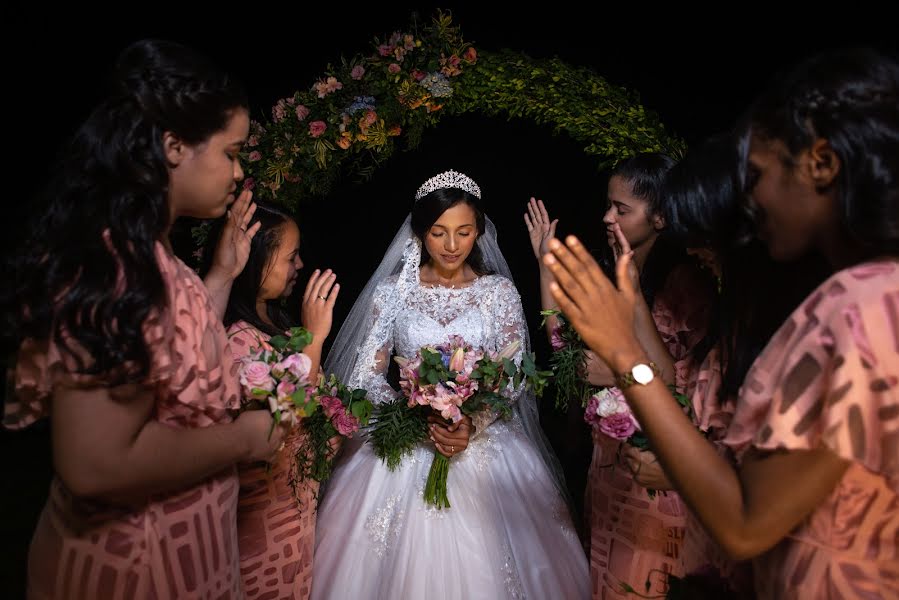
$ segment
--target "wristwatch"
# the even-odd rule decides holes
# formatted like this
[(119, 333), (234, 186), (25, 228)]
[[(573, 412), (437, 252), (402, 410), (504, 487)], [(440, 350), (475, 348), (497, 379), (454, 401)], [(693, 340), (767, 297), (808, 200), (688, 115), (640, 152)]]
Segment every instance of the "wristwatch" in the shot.
[(616, 376), (616, 383), (618, 388), (622, 390), (635, 384), (646, 385), (650, 383), (657, 376), (661, 375), (660, 369), (652, 362), (646, 363), (639, 363), (635, 365), (628, 371)]

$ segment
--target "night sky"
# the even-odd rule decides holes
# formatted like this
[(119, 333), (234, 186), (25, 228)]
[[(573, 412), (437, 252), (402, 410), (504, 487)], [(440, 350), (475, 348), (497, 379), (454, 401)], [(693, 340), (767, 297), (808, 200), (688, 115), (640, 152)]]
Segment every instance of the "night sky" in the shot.
[[(19, 243), (32, 195), (45, 177), (60, 143), (76, 128), (103, 93), (103, 82), (121, 48), (144, 36), (172, 39), (197, 48), (237, 74), (250, 92), (252, 117), (268, 117), (274, 100), (311, 85), (329, 62), (371, 51), (373, 37), (406, 28), (414, 10), (420, 23), (430, 20), (433, 7), (327, 2), (325, 7), (258, 3), (237, 11), (219, 2), (188, 18), (156, 3), (133, 4), (102, 15), (88, 7), (50, 9), (45, 6), (4, 8), (4, 29), (20, 33), (15, 44), (7, 34), (4, 44), (4, 91), (9, 129), (4, 175), (8, 184), (5, 249)], [(894, 23), (879, 10), (853, 3), (854, 14), (805, 15), (803, 22), (752, 4), (721, 4), (698, 13), (691, 8), (659, 14), (640, 2), (627, 8), (565, 9), (553, 2), (554, 13), (509, 4), (504, 12), (456, 3), (450, 8), (465, 37), (480, 50), (515, 49), (533, 57), (556, 57), (594, 70), (613, 83), (639, 91), (643, 105), (657, 112), (668, 129), (692, 143), (728, 128), (773, 73), (798, 58), (822, 49), (862, 44), (895, 54), (897, 49)], [(339, 181), (327, 201), (313, 201), (300, 208), (301, 250), (307, 273), (318, 267), (334, 267), (342, 284), (334, 332), (410, 208), (413, 191), (429, 176), (451, 167), (478, 180), (535, 331), (538, 319), (537, 272), (522, 219), (526, 201), (532, 194), (545, 199), (553, 216), (561, 218), (560, 233), (576, 233), (595, 247), (605, 239), (598, 225), (605, 196), (605, 176), (576, 143), (531, 123), (470, 116), (447, 118), (411, 153), (397, 152), (367, 184)], [(28, 540), (45, 497), (50, 471), (48, 429), (40, 426), (26, 433), (0, 433), (5, 478), (2, 505), (0, 588), (4, 597), (20, 598)], [(546, 349), (533, 333), (540, 353)]]

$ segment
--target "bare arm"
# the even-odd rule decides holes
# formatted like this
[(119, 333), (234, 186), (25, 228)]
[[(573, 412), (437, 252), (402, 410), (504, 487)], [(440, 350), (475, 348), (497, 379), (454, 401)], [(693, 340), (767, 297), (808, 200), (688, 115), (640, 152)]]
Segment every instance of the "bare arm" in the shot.
[(272, 420), (268, 411), (250, 411), (242, 414), (235, 422), (200, 428), (178, 428), (167, 426), (151, 418), (155, 403), (152, 391), (135, 384), (114, 388), (58, 388), (53, 396), (52, 433), (54, 464), (57, 472), (68, 488), (78, 496), (124, 503), (139, 503), (151, 494), (170, 491), (194, 484), (241, 460), (265, 460), (271, 458), (281, 443), (282, 428), (276, 428), (269, 439)]
[[(735, 558), (746, 559), (764, 552), (782, 539), (827, 497), (842, 477), (849, 463), (827, 449), (797, 450), (747, 455), (739, 471), (734, 470), (699, 433), (671, 396), (663, 381), (656, 379), (646, 386), (634, 385), (624, 390), (628, 401), (648, 437), (668, 477), (718, 543)], [(557, 281), (550, 287), (554, 297), (591, 348), (617, 372), (625, 372), (638, 362), (645, 362), (648, 356), (633, 331), (635, 291), (627, 275), (629, 255), (619, 260), (617, 272), (619, 289), (615, 289), (579, 242), (569, 236), (566, 247), (556, 240), (550, 242), (551, 254), (544, 258)]]
[(323, 344), (330, 332), (333, 320), (333, 311), (339, 291), (340, 285), (336, 283), (336, 275), (329, 269), (323, 272), (316, 269), (311, 276), (304, 293), (301, 309), (301, 321), (303, 325), (312, 335), (312, 342), (302, 350), (311, 360), (310, 381), (316, 381), (320, 367)]
[[(659, 368), (665, 383), (670, 385), (675, 382), (674, 360), (659, 333), (650, 309), (642, 294), (639, 281), (640, 275), (632, 259), (628, 264), (628, 278), (634, 291), (634, 329), (637, 339), (648, 354), (650, 359)], [(616, 261), (625, 254), (632, 255), (632, 250), (619, 225), (615, 222), (613, 229), (615, 242), (612, 246), (613, 254)]]
[[(538, 261), (539, 269), (541, 305), (542, 310), (558, 309), (557, 305), (550, 292), (549, 285), (552, 280), (552, 276), (548, 268), (542, 263), (541, 258), (547, 251), (546, 242), (554, 237), (558, 219), (550, 220), (548, 213), (542, 200), (530, 198), (524, 218), (533, 250)], [(558, 326), (558, 320), (555, 316), (545, 319), (546, 334), (551, 339), (553, 330)]]
[(247, 226), (255, 211), (255, 204), (251, 203), (252, 193), (245, 190), (229, 209), (227, 218), (216, 247), (213, 263), (209, 272), (204, 279), (204, 283), (209, 293), (217, 315), (221, 320), (224, 316), (233, 282), (245, 266), (249, 256), (251, 241), (262, 225), (258, 222), (248, 229)]

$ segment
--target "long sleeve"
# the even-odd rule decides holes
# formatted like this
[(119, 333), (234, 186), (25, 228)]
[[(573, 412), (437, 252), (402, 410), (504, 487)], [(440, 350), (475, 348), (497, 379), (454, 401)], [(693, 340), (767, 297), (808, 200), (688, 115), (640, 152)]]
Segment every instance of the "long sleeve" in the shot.
[(373, 312), (370, 330), (357, 354), (357, 361), (349, 382), (349, 387), (366, 389), (370, 400), (376, 404), (393, 400), (401, 394), (387, 383), (386, 375), (394, 345), (393, 338), (393, 319), (381, 319), (385, 303), (395, 282), (385, 282), (379, 286), (375, 293), (373, 301)]
[[(519, 349), (511, 360), (520, 367), (525, 349), (526, 334), (527, 330), (520, 296), (512, 281), (503, 277), (498, 277), (498, 283), (493, 289), (493, 295), (485, 309), (494, 328), (491, 342), (492, 350), (499, 352), (515, 342), (519, 342)], [(497, 415), (488, 409), (474, 414), (472, 418), (475, 428), (475, 438), (497, 419)], [(515, 389), (508, 389), (504, 392), (513, 402), (517, 400), (525, 388), (525, 382)]]

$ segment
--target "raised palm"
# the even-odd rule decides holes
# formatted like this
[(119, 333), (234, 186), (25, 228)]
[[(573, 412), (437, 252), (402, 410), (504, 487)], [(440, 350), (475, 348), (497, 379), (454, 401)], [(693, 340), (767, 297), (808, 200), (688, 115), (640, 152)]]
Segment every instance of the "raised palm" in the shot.
[(547, 244), (549, 240), (555, 236), (556, 227), (558, 223), (558, 219), (551, 221), (544, 204), (542, 200), (538, 200), (532, 197), (527, 206), (527, 212), (524, 216), (534, 254), (539, 262), (543, 255), (549, 251)]

